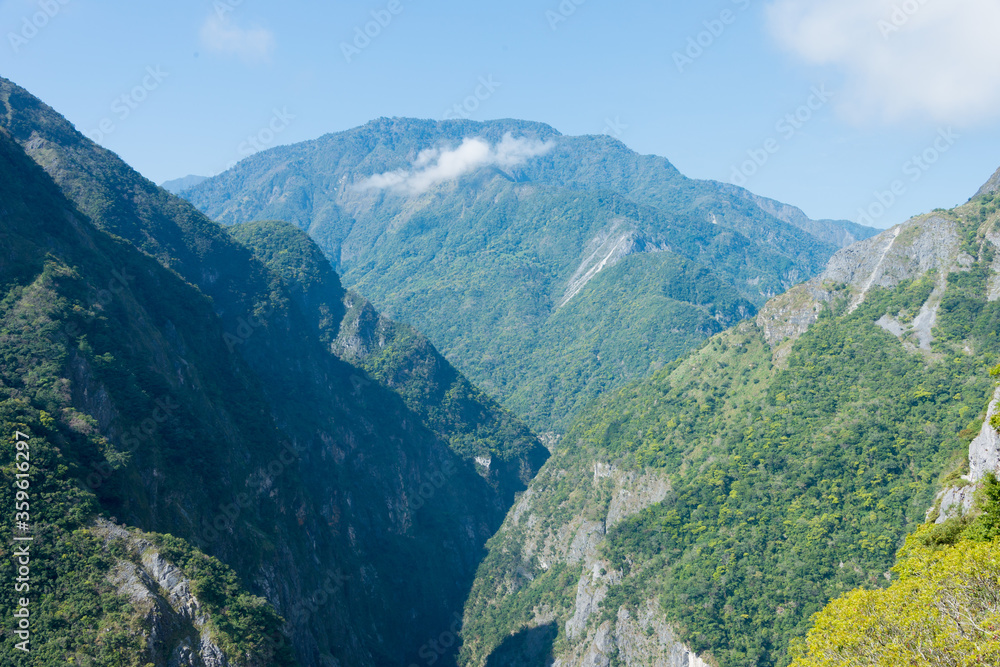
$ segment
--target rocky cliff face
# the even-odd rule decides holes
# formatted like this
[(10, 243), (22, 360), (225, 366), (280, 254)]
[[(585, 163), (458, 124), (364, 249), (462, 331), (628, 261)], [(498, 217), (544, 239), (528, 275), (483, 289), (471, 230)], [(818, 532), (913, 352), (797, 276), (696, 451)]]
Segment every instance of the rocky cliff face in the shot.
[(565, 567), (571, 573), (563, 601), (535, 606), (526, 625), (531, 629), (514, 634), (504, 645), (483, 656), (475, 615), (481, 612), (475, 605), (467, 609), (466, 625), (476, 629), (466, 633), (467, 664), (524, 665), (550, 664), (554, 667), (608, 667), (612, 665), (672, 667), (709, 667), (680, 641), (673, 626), (664, 620), (654, 597), (637, 609), (627, 605), (610, 608), (606, 600), (610, 589), (623, 581), (622, 572), (616, 571), (601, 553), (608, 529), (664, 500), (671, 490), (668, 477), (651, 471), (624, 470), (595, 457), (586, 468), (590, 472), (586, 480), (577, 480), (570, 514), (554, 522), (547, 496), (567, 477), (566, 469), (546, 469), (520, 498), (501, 530), (500, 539), (508, 532), (519, 536), (519, 542), (506, 547), (518, 553), (517, 562), (527, 564), (508, 574), (491, 568), (489, 562), (481, 572), (479, 583), (488, 589), (515, 590), (535, 578)]
[[(286, 619), (281, 635), (302, 665), (394, 665), (416, 659), (422, 645), (448, 629), (468, 590), (485, 542), (498, 527), (511, 500), (547, 454), (524, 426), (486, 401), (428, 345), (407, 355), (381, 357), (397, 378), (436, 364), (437, 376), (393, 385), (336, 355), (332, 346), (344, 317), (343, 291), (327, 263), (324, 273), (293, 275), (274, 257), (262, 259), (187, 204), (146, 181), (114, 156), (86, 140), (53, 111), (11, 83), (0, 79), (0, 166), (3, 170), (0, 269), (6, 288), (3, 381), (33, 412), (34, 429), (52, 429), (69, 463), (46, 471), (55, 483), (80, 489), (72, 527), (84, 527), (92, 513), (114, 516), (128, 527), (177, 536), (230, 566), (238, 575), (221, 600), (243, 586)], [(159, 613), (165, 628), (187, 625), (157, 649), (164, 661), (220, 661), (202, 636), (197, 615), (169, 593), (141, 590), (162, 575), (178, 585), (159, 560), (141, 560), (118, 571), (123, 590)], [(254, 619), (267, 615), (252, 603), (230, 609), (234, 641), (226, 660), (257, 632)], [(477, 452), (490, 449), (502, 465), (490, 477), (477, 470)], [(281, 256), (323, 258), (310, 241)], [(473, 397), (452, 395), (458, 385)]]
[(1000, 188), (1000, 168), (993, 175), (980, 189), (976, 194), (976, 197), (987, 194), (996, 193)]
[[(212, 636), (208, 615), (192, 590), (193, 584), (180, 568), (166, 560), (152, 542), (122, 527), (98, 518), (92, 532), (103, 541), (106, 549), (114, 545), (119, 556), (108, 576), (109, 581), (117, 588), (118, 594), (127, 599), (141, 616), (145, 642), (148, 648), (148, 660), (154, 664), (170, 667), (234, 667)], [(239, 663), (252, 667), (264, 666), (267, 662), (267, 655), (259, 655)]]
[(990, 402), (984, 422), (979, 432), (970, 444), (968, 458), (969, 472), (961, 477), (961, 484), (948, 486), (939, 493), (935, 505), (928, 513), (928, 518), (934, 518), (936, 523), (940, 524), (951, 518), (961, 516), (972, 509), (977, 492), (982, 486), (982, 482), (989, 473), (1000, 476), (1000, 432), (990, 423), (993, 417), (1000, 412), (1000, 388), (998, 388)]
[(953, 271), (967, 269), (976, 259), (961, 249), (962, 241), (957, 222), (938, 215), (932, 214), (916, 218), (837, 252), (820, 275), (770, 301), (757, 317), (757, 323), (770, 343), (776, 346), (787, 341), (793, 341), (815, 322), (823, 308), (837, 296), (849, 295), (851, 309), (857, 309), (872, 288), (892, 289), (901, 283), (935, 272), (938, 283), (932, 296), (926, 303), (915, 328), (921, 339), (921, 346), (929, 350), (930, 334), (948, 274)]
[[(980, 427), (989, 381), (986, 364), (996, 352), (998, 219), (992, 200), (976, 200), (959, 209), (922, 216), (836, 252), (821, 275), (768, 302), (757, 317), (717, 336), (673, 366), (596, 404), (570, 430), (494, 537), (466, 609), (463, 656), (466, 665), (499, 665), (510, 656), (539, 655), (558, 665), (784, 665), (788, 660), (781, 643), (803, 632), (813, 611), (845, 589), (882, 583), (903, 538), (922, 519), (923, 511), (964, 448), (966, 434)], [(987, 421), (970, 449), (970, 479), (997, 467), (1000, 439)], [(970, 485), (945, 497), (944, 507), (968, 501)]]

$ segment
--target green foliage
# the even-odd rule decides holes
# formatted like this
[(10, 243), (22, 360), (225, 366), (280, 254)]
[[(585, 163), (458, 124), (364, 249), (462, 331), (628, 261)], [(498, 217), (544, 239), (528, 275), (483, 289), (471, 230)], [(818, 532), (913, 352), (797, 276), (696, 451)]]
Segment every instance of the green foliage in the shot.
[[(937, 278), (933, 274), (888, 290), (874, 287), (854, 313), (838, 302), (790, 346), (772, 350), (755, 325), (741, 325), (715, 338), (650, 379), (604, 397), (576, 421), (556, 455), (532, 487), (531, 510), (539, 526), (509, 521), (495, 540), (492, 550), (518, 554), (517, 544), (556, 539), (575, 519), (590, 513), (599, 519), (606, 515), (607, 493), (597, 478), (596, 461), (620, 470), (653, 475), (670, 482), (666, 500), (610, 527), (601, 553), (624, 578), (609, 590), (600, 610), (603, 621), (615, 617), (620, 607), (635, 609), (658, 597), (666, 618), (678, 628), (685, 645), (727, 667), (788, 664), (790, 642), (805, 635), (812, 617), (831, 598), (860, 586), (881, 587), (907, 534), (922, 522), (941, 478), (968, 446), (967, 431), (979, 428), (993, 387), (986, 373), (998, 355), (968, 355), (963, 348), (970, 341), (945, 338), (931, 355), (915, 351), (875, 324), (885, 314), (907, 322), (929, 298)], [(943, 296), (978, 300), (969, 336), (986, 327), (985, 290), (976, 297), (959, 275)], [(490, 604), (504, 607), (505, 594), (473, 590), (470, 610)], [(954, 540), (966, 527), (947, 524), (933, 538), (944, 544)], [(496, 581), (515, 569), (497, 562), (479, 578)], [(939, 324), (951, 332), (963, 312), (942, 314)]]
[[(451, 427), (459, 445), (471, 451), (479, 434), (462, 429), (488, 422), (476, 412), (460, 423), (460, 406), (490, 407), (458, 391), (447, 415), (438, 422), (408, 406), (406, 399), (331, 354), (342, 293), (334, 275), (308, 271), (322, 267), (315, 245), (293, 239), (271, 259), (289, 279), (266, 267), (244, 246), (185, 202), (172, 198), (74, 130), (66, 120), (10, 82), (0, 78), (0, 254), (7, 259), (1, 272), (0, 389), (39, 412), (39, 424), (84, 436), (58, 443), (68, 463), (51, 476), (77, 488), (89, 487), (93, 508), (82, 520), (85, 529), (96, 512), (148, 530), (176, 535), (224, 561), (254, 593), (262, 593), (261, 563), (270, 564), (267, 595), (288, 608), (296, 649), (317, 651), (321, 659), (345, 663), (405, 663), (425, 640), (446, 628), (468, 589), (482, 545), (499, 524), (510, 500), (541, 462), (515, 458), (484, 473), (454, 455), (441, 433)], [(253, 639), (268, 610), (242, 593), (222, 606), (232, 618), (211, 619), (221, 634)], [(510, 451), (506, 433), (488, 433), (497, 451)], [(348, 583), (363, 571), (364, 585)], [(52, 502), (70, 516), (75, 508)], [(420, 577), (408, 575), (420, 562)]]
[(898, 578), (885, 590), (854, 590), (834, 600), (814, 618), (814, 625), (803, 642), (797, 642), (793, 650), (795, 657), (792, 667), (838, 667), (845, 665), (880, 667), (911, 665), (930, 667), (996, 664), (1000, 661), (1000, 613), (996, 602), (1000, 595), (1000, 571), (996, 556), (1000, 543), (1000, 485), (992, 474), (985, 481), (980, 498), (979, 514), (972, 520), (954, 520), (944, 525), (925, 525), (908, 539), (893, 570)]
[[(572, 604), (582, 570), (581, 566), (571, 566), (561, 563), (528, 578), (523, 570), (510, 580), (496, 581), (481, 577), (476, 579), (481, 585), (493, 588), (500, 586), (510, 586), (513, 590), (502, 606), (489, 606), (467, 609), (463, 629), (463, 635), (477, 637), (477, 647), (491, 651), (502, 644), (505, 639), (537, 618), (552, 615), (563, 619), (572, 613)], [(504, 563), (489, 560), (496, 552), (491, 552), (491, 556), (481, 566), (482, 572), (504, 567)], [(481, 658), (464, 648), (459, 660), (464, 664)], [(565, 645), (566, 640), (564, 624), (561, 624), (555, 642), (557, 647)], [(476, 594), (488, 591), (473, 591), (473, 597), (480, 597)], [(512, 559), (506, 564), (515, 564)]]
[(399, 324), (379, 315), (363, 297), (343, 292), (337, 276), (314, 242), (307, 235), (290, 224), (278, 222), (259, 222), (232, 226), (228, 230), (280, 277), (305, 312), (311, 313), (320, 338), (330, 344), (332, 350), (346, 361), (364, 370), (368, 377), (357, 374), (351, 379), (354, 393), (373, 380), (397, 393), (429, 430), (444, 439), (454, 451), (467, 460), (487, 455), (510, 463), (529, 456), (538, 462), (545, 457), (543, 448), (528, 428), (472, 384), (435, 350), (431, 343), (411, 327)]
[(967, 539), (981, 541), (994, 541), (1000, 539), (1000, 484), (994, 474), (990, 473), (983, 480), (978, 499), (979, 512), (971, 521), (964, 534)]
[[(814, 222), (793, 213), (791, 225), (771, 214), (773, 204), (716, 183), (686, 179), (665, 159), (634, 154), (621, 143), (604, 137), (563, 137), (547, 126), (519, 121), (433, 123), (404, 119), (380, 119), (363, 127), (257, 156), (185, 193), (202, 211), (226, 224), (280, 218), (308, 231), (342, 274), (345, 284), (370, 299), (381, 312), (418, 328), (474, 382), (539, 431), (565, 432), (575, 415), (604, 391), (615, 390), (650, 374), (729, 325), (748, 316), (768, 298), (817, 273), (846, 236), (867, 237), (876, 231), (846, 223)], [(472, 135), (496, 142), (508, 134), (553, 142), (553, 150), (508, 174), (485, 170), (415, 197), (357, 187), (372, 174), (407, 168), (413, 157), (429, 147), (455, 145)], [(570, 288), (622, 252), (627, 254), (619, 265), (612, 261), (580, 292)]]
[(234, 571), (216, 559), (205, 555), (185, 541), (170, 535), (153, 535), (153, 539), (167, 560), (181, 568), (192, 583), (192, 592), (198, 599), (208, 616), (213, 638), (227, 654), (248, 656), (267, 655), (269, 665), (296, 665), (295, 660), (287, 641), (277, 641), (284, 623), (269, 603), (262, 598), (247, 594)]
[[(903, 537), (931, 503), (934, 482), (946, 459), (964, 444), (959, 438), (968, 413), (978, 414), (989, 393), (989, 384), (977, 379), (977, 361), (963, 356), (932, 364), (908, 352), (888, 334), (871, 324), (886, 310), (912, 309), (927, 290), (919, 290), (914, 300), (905, 298), (912, 286), (902, 286), (893, 297), (875, 295), (851, 317), (818, 321), (794, 346), (786, 369), (774, 373), (763, 401), (730, 420), (705, 395), (699, 402), (683, 383), (664, 395), (654, 422), (630, 423), (630, 430), (642, 430), (646, 443), (661, 441), (658, 464), (687, 470), (672, 476), (675, 497), (616, 528), (608, 537), (608, 554), (615, 566), (630, 570), (630, 562), (656, 563), (666, 616), (686, 629), (684, 636), (695, 650), (712, 652), (724, 665), (780, 663), (789, 638), (803, 634), (808, 617), (830, 596), (863, 583), (874, 584), (888, 568)], [(692, 443), (714, 441), (724, 446), (689, 460)], [(615, 442), (629, 443), (627, 432)]]

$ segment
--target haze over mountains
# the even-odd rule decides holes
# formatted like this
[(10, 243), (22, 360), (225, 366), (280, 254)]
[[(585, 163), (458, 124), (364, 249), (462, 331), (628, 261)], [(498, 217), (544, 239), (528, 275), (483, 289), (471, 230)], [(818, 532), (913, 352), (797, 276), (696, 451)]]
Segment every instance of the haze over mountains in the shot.
[[(520, 666), (816, 667), (851, 663), (891, 620), (917, 618), (894, 636), (945, 665), (1000, 660), (1000, 645), (986, 629), (1000, 617), (987, 603), (945, 591), (957, 574), (981, 576), (985, 555), (1000, 547), (1000, 424), (994, 375), (1000, 372), (1000, 219), (996, 175), (966, 205), (921, 216), (883, 233), (846, 222), (809, 220), (800, 210), (732, 186), (684, 178), (665, 158), (638, 155), (606, 136), (566, 137), (546, 125), (513, 120), (484, 123), (380, 119), (359, 128), (255, 155), (215, 179), (170, 183), (205, 212), (147, 181), (25, 90), (0, 78), (0, 400), (1, 502), (11, 509), (27, 473), (32, 516), (27, 530), (0, 512), (7, 535), (31, 533), (31, 655), (18, 653), (18, 620), (4, 612), (1, 663), (177, 667)], [(919, 604), (883, 619), (849, 597), (812, 616), (853, 588), (877, 601), (899, 552), (907, 575), (934, 576)], [(905, 634), (915, 627), (951, 641), (930, 648)], [(0, 592), (5, 611), (24, 606), (12, 585)], [(0, 571), (9, 583), (19, 574), (9, 546)], [(976, 622), (968, 633), (945, 613), (953, 608)], [(981, 577), (983, 598), (997, 599), (996, 577)], [(18, 461), (22, 433), (30, 444), (30, 473)]]
[(159, 185), (167, 191), (178, 195), (189, 189), (198, 185), (208, 179), (208, 177), (192, 175), (181, 178), (170, 180)]
[(315, 239), (348, 285), (373, 301), (381, 310), (416, 326), (475, 382), (540, 431), (562, 433), (581, 408), (603, 392), (647, 375), (708, 337), (750, 315), (769, 298), (816, 274), (837, 249), (877, 231), (847, 222), (810, 220), (799, 210), (724, 184), (686, 179), (665, 158), (638, 155), (608, 136), (564, 137), (547, 125), (514, 120), (486, 122), (380, 119), (356, 129), (256, 154), (225, 173), (184, 192), (207, 216), (227, 224), (270, 219), (290, 221)]

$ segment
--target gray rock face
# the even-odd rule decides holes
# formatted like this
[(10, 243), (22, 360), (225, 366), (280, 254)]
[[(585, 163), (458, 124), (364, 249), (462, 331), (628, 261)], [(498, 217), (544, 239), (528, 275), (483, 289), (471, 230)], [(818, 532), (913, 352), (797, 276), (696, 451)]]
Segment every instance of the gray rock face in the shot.
[(605, 527), (603, 522), (584, 522), (576, 533), (565, 558), (566, 562), (571, 564), (584, 563), (589, 563), (596, 553), (598, 545), (603, 541), (605, 534)]
[(998, 387), (989, 406), (986, 418), (980, 432), (970, 445), (969, 452), (970, 473), (964, 477), (967, 485), (946, 488), (938, 494), (940, 508), (936, 523), (940, 524), (953, 517), (960, 516), (971, 509), (976, 492), (981, 486), (983, 480), (989, 472), (1000, 476), (1000, 435), (989, 422), (1000, 410), (1000, 387)]
[(93, 530), (107, 542), (123, 542), (133, 559), (118, 561), (108, 578), (117, 588), (144, 617), (144, 626), (149, 629), (146, 639), (149, 660), (153, 665), (171, 667), (261, 667), (267, 663), (263, 657), (232, 663), (214, 640), (209, 629), (208, 620), (197, 597), (191, 592), (191, 582), (180, 569), (165, 559), (151, 542), (113, 523), (99, 518)]
[(590, 242), (585, 250), (585, 257), (568, 284), (565, 294), (558, 304), (560, 308), (565, 305), (577, 294), (600, 272), (613, 266), (636, 251), (640, 245), (640, 234), (620, 219), (614, 221), (610, 229), (604, 231)]
[(663, 501), (670, 490), (670, 485), (667, 479), (652, 472), (641, 476), (632, 471), (623, 477), (621, 484), (615, 492), (609, 505), (606, 521), (608, 529), (623, 520)]
[(570, 639), (575, 639), (582, 634), (592, 613), (597, 610), (607, 593), (607, 586), (595, 586), (588, 573), (584, 573), (578, 584), (574, 616), (566, 623), (567, 634)]
[[(961, 237), (956, 223), (937, 214), (912, 219), (877, 236), (863, 240), (839, 251), (831, 259), (821, 275), (770, 301), (759, 313), (757, 322), (771, 345), (776, 346), (788, 339), (795, 339), (817, 320), (823, 306), (838, 294), (838, 289), (849, 288), (851, 310), (861, 306), (870, 290), (877, 287), (892, 288), (904, 281), (918, 278), (935, 269), (942, 280), (948, 273), (969, 267), (975, 259), (961, 253)], [(936, 301), (941, 294), (933, 294), (914, 324), (920, 348), (930, 348), (930, 329), (936, 317)]]
[(970, 465), (969, 480), (975, 483), (982, 481), (988, 473), (1000, 474), (1000, 435), (990, 423), (991, 418), (997, 414), (1000, 401), (1000, 388), (998, 388), (989, 407), (986, 419), (979, 434), (970, 445), (969, 461)]
[[(610, 494), (603, 520), (586, 520), (580, 517), (549, 535), (538, 529), (540, 523), (535, 513), (533, 492), (529, 491), (521, 497), (509, 518), (526, 530), (525, 555), (538, 557), (544, 570), (558, 562), (582, 565), (583, 571), (577, 586), (572, 617), (566, 623), (566, 633), (571, 646), (556, 657), (553, 667), (609, 667), (613, 664), (624, 664), (629, 667), (709, 667), (677, 639), (675, 631), (665, 620), (656, 600), (650, 600), (636, 615), (623, 608), (616, 610), (616, 619), (602, 620), (602, 606), (611, 587), (621, 582), (622, 574), (611, 569), (611, 565), (600, 558), (600, 546), (608, 529), (617, 523), (665, 499), (670, 491), (669, 480), (655, 472), (624, 471), (613, 465), (596, 461), (592, 464), (594, 488), (607, 485)], [(540, 616), (533, 620), (536, 625), (552, 619)]]
[(634, 614), (624, 609), (619, 610), (615, 629), (619, 660), (629, 667), (709, 667), (706, 663), (679, 642), (672, 628), (664, 622), (655, 601), (651, 600)]
[(680, 642), (674, 630), (664, 619), (656, 600), (649, 600), (635, 612), (620, 607), (614, 621), (606, 621), (592, 630), (585, 641), (574, 644), (571, 650), (557, 659), (553, 667), (607, 667), (613, 663), (629, 667), (711, 667)]
[(938, 496), (940, 500), (940, 508), (938, 516), (934, 523), (940, 524), (944, 523), (948, 519), (960, 516), (969, 511), (972, 507), (977, 486), (973, 485), (959, 487), (949, 487), (940, 492)]

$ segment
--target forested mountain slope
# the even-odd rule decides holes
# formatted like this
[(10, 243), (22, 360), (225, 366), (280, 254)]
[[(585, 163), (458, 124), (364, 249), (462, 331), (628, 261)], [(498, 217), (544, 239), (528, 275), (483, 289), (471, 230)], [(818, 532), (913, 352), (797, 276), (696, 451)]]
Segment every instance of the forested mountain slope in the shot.
[(349, 287), (367, 296), (382, 312), (418, 327), (473, 381), (539, 430), (562, 432), (583, 406), (605, 391), (646, 376), (714, 334), (753, 314), (767, 299), (818, 273), (836, 249), (876, 231), (847, 223), (810, 221), (801, 211), (716, 183), (686, 179), (664, 158), (638, 155), (610, 137), (567, 137), (542, 124), (511, 120), (482, 123), (381, 119), (356, 129), (251, 156), (229, 171), (184, 193), (211, 218), (230, 224), (274, 218), (291, 222), (315, 238)]
[(853, 588), (887, 586), (894, 559), (907, 534), (921, 523), (943, 485), (967, 471), (968, 444), (981, 429), (994, 384), (988, 372), (1000, 359), (1000, 233), (995, 196), (987, 193), (956, 209), (925, 215), (836, 253), (820, 276), (769, 302), (757, 317), (728, 330), (649, 379), (605, 396), (577, 419), (490, 544), (466, 610), (463, 655), (464, 665), (535, 664), (550, 658), (558, 665), (665, 664), (680, 667), (698, 659), (717, 667), (789, 664), (789, 642), (806, 634), (812, 616), (832, 598)]
[[(338, 341), (355, 327), (341, 283), (310, 240), (293, 236), (279, 258), (245, 246), (186, 203), (149, 183), (25, 91), (0, 78), (0, 180), (3, 376), (4, 503), (13, 508), (17, 431), (30, 435), (33, 457), (35, 582), (33, 656), (37, 663), (243, 665), (387, 665), (414, 661), (429, 640), (449, 631), (467, 593), (485, 541), (497, 529), (511, 501), (548, 455), (529, 430), (470, 385), (421, 336), (407, 329), (397, 352), (385, 350), (370, 374), (361, 355), (351, 363)], [(10, 615), (5, 621), (3, 661), (15, 659)], [(5, 608), (13, 609), (13, 589), (6, 589)], [(11, 534), (13, 516), (5, 513), (3, 529)]]

